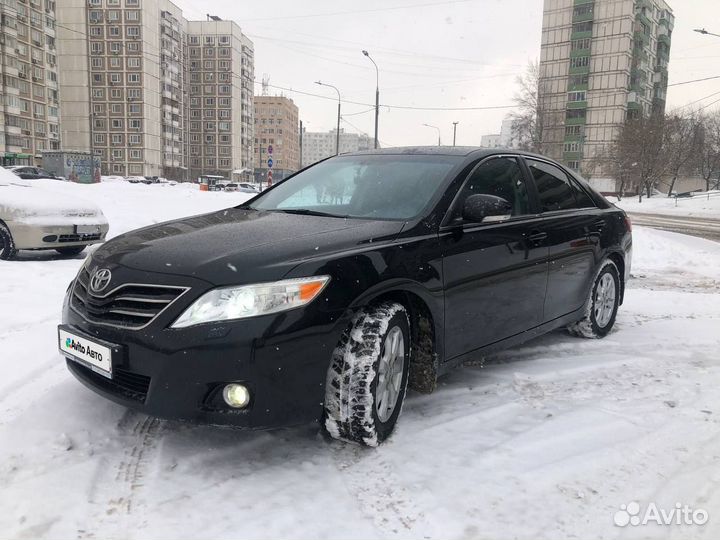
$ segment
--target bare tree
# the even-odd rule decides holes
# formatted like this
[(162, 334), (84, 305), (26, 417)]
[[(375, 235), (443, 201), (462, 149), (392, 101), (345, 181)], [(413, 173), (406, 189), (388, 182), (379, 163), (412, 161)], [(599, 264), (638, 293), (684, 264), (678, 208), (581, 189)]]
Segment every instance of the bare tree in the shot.
[(665, 120), (664, 116), (657, 114), (646, 117), (641, 116), (629, 118), (621, 129), (618, 139), (613, 148), (613, 161), (619, 164), (629, 173), (631, 182), (637, 187), (640, 193), (644, 190), (647, 196), (650, 197), (655, 186), (669, 170), (669, 160), (665, 150)]
[(589, 160), (587, 167), (590, 171), (601, 170), (616, 180), (618, 185), (617, 192), (618, 201), (625, 196), (626, 189), (630, 186), (632, 176), (631, 174), (634, 162), (628, 152), (622, 152), (617, 141), (606, 145), (597, 151), (595, 155)]
[(715, 177), (715, 188), (720, 182), (717, 177), (720, 176), (720, 113), (714, 113), (713, 115), (703, 116), (700, 121), (699, 132), (699, 138), (695, 160), (696, 168), (706, 182), (706, 191), (710, 190), (713, 183), (713, 177)]
[(664, 135), (664, 152), (667, 158), (670, 181), (667, 196), (671, 197), (676, 182), (681, 171), (688, 168), (691, 162), (696, 156), (700, 147), (701, 133), (701, 119), (694, 113), (687, 116), (673, 115), (666, 117)]
[(541, 109), (540, 80), (540, 69), (537, 60), (529, 63), (524, 74), (516, 78), (516, 83), (519, 87), (519, 92), (513, 97), (519, 111), (511, 113), (513, 138), (517, 141), (518, 146), (524, 150), (542, 153), (543, 149), (543, 125), (544, 115)]

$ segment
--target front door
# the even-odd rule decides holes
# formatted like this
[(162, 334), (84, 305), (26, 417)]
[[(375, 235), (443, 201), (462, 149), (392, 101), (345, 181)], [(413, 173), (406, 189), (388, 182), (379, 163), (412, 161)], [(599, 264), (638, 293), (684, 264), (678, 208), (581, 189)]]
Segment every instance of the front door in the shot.
[[(547, 249), (542, 235), (535, 230), (543, 219), (534, 213), (528, 193), (527, 184), (517, 157), (498, 156), (489, 158), (479, 163), (466, 180), (451, 208), (440, 234), (442, 252), (445, 296), (445, 359), (449, 359), (522, 332), (539, 325), (541, 321), (547, 276)], [(501, 197), (512, 204), (512, 213), (499, 219), (494, 215), (480, 223), (465, 222), (462, 217), (462, 209), (465, 199), (472, 194), (488, 194)]]

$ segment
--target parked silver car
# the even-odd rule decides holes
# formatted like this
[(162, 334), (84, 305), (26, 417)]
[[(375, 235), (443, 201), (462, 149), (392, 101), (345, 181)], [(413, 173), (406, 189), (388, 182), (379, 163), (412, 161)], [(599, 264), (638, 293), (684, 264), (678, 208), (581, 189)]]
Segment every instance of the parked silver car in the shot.
[(14, 258), (18, 250), (48, 250), (53, 249), (64, 255), (77, 255), (89, 245), (104, 241), (109, 228), (108, 222), (100, 209), (92, 203), (74, 198), (68, 201), (61, 200), (58, 194), (32, 181), (24, 181), (4, 171), (0, 171), (7, 174), (0, 174), (0, 259), (7, 260)]

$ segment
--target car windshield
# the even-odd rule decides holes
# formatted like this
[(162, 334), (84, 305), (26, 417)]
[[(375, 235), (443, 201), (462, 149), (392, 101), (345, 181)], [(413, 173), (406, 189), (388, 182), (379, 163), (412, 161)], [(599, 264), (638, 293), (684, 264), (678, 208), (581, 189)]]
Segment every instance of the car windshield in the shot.
[(417, 216), (428, 204), (450, 171), (461, 159), (457, 156), (437, 155), (363, 155), (337, 157), (320, 163), (279, 184), (273, 189), (257, 198), (247, 206), (256, 210), (317, 213), (340, 217), (398, 220), (406, 220)]

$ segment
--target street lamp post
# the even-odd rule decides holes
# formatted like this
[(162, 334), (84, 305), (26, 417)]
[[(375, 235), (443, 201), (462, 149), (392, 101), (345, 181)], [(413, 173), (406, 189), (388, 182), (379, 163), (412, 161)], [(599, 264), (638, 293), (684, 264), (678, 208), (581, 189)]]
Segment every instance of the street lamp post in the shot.
[(363, 55), (364, 55), (374, 64), (376, 71), (376, 91), (375, 114), (375, 131), (374, 148), (377, 149), (378, 147), (378, 131), (379, 109), (379, 71), (378, 67), (376, 63), (369, 54), (368, 50), (362, 50)]
[(457, 121), (453, 122), (453, 146), (456, 146), (456, 134), (457, 126), (459, 123), (460, 122)]
[(316, 81), (316, 84), (333, 88), (337, 92), (338, 96), (337, 126), (336, 135), (336, 155), (339, 154), (340, 134), (341, 104), (341, 96), (338, 88), (333, 85), (321, 82), (322, 81)]
[(720, 37), (720, 34), (713, 33), (706, 30), (707, 29), (701, 28), (703, 29), (694, 29), (694, 33), (695, 32), (705, 35), (709, 35), (717, 37)]
[(428, 127), (436, 129), (438, 133), (438, 146), (441, 146), (441, 138), (440, 134), (441, 132), (439, 127), (425, 123), (424, 123), (421, 125)]

